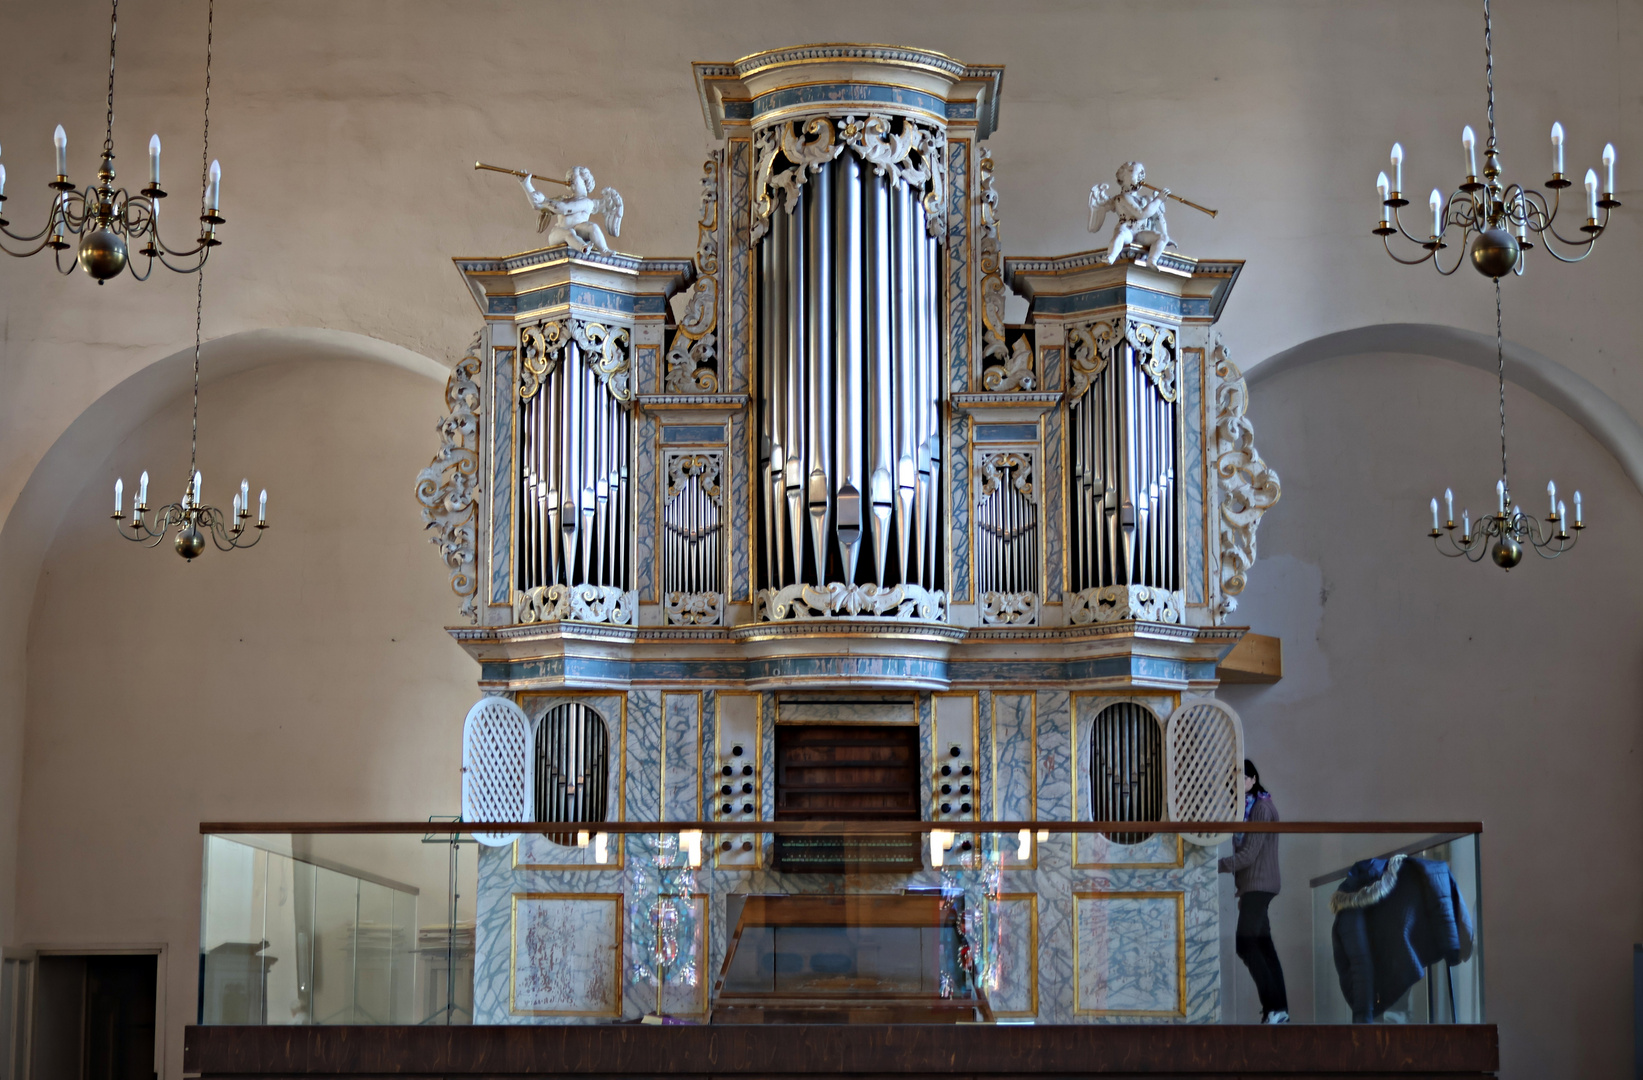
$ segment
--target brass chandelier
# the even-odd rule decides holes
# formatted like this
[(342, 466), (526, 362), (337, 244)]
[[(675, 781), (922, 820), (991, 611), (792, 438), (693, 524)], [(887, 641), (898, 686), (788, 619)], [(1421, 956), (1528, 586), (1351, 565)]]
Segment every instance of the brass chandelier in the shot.
[[(61, 124), (55, 130), (56, 177), (47, 185), (55, 191), (44, 228), (30, 236), (12, 232), (4, 213), (5, 168), (0, 164), (0, 250), (17, 257), (29, 257), (50, 248), (59, 271), (68, 275), (76, 263), (100, 285), (122, 273), (130, 263), (132, 276), (144, 281), (151, 275), (156, 258), (169, 269), (181, 273), (197, 273), (203, 268), (212, 247), (217, 246), (216, 227), (225, 221), (220, 212), (220, 163), (209, 159), (209, 115), (212, 31), (214, 0), (208, 0), (204, 142), (200, 235), (192, 248), (173, 247), (162, 238), (160, 230), (160, 200), (168, 195), (160, 186), (160, 140), (156, 133), (149, 142), (149, 184), (135, 195), (115, 186), (114, 148), (112, 135), (118, 0), (112, 0), (105, 140), (96, 182), (79, 191), (67, 175), (67, 137)], [(71, 246), (70, 234), (79, 237), (76, 259), (65, 265), (60, 255)], [(141, 243), (135, 253), (148, 259), (140, 274), (131, 258), (132, 246)], [(15, 249), (4, 242), (7, 238), (23, 246)]]
[[(191, 438), (191, 458), (185, 490), (180, 500), (152, 511), (148, 504), (149, 474), (144, 470), (132, 502), (130, 525), (125, 525), (123, 478), (116, 480), (114, 521), (117, 532), (125, 539), (156, 547), (175, 529), (174, 548), (186, 560), (191, 561), (204, 552), (207, 536), (220, 551), (253, 547), (267, 528), (267, 489), (261, 490), (254, 526), (251, 521), (249, 481), (243, 479), (227, 513), (202, 501), (202, 476), (197, 467), (197, 450), (201, 332), (203, 309), (203, 271), (197, 276), (196, 333), (193, 362), (193, 408)], [(152, 520), (144, 516), (153, 512)]]
[[(1577, 262), (1588, 256), (1607, 227), (1611, 210), (1621, 204), (1614, 198), (1614, 147), (1606, 144), (1602, 156), (1606, 180), (1600, 193), (1597, 172), (1589, 168), (1585, 174), (1586, 220), (1579, 228), (1585, 239), (1566, 238), (1553, 226), (1560, 208), (1561, 191), (1573, 184), (1564, 174), (1564, 132), (1560, 123), (1552, 124), (1553, 172), (1545, 186), (1554, 192), (1550, 199), (1538, 190), (1503, 182), (1496, 128), (1490, 0), (1483, 0), (1487, 129), (1483, 171), (1478, 174), (1476, 136), (1468, 124), (1461, 135), (1468, 169), (1460, 186), (1446, 198), (1435, 188), (1429, 197), (1433, 230), (1425, 240), (1411, 234), (1402, 224), (1398, 210), (1409, 202), (1402, 194), (1403, 147), (1395, 142), (1391, 151), (1392, 181), (1383, 171), (1376, 179), (1383, 214), (1373, 234), (1380, 236), (1389, 256), (1402, 265), (1418, 265), (1429, 260), (1442, 276), (1454, 275), (1467, 255), (1460, 255), (1446, 268), (1438, 253), (1449, 246), (1444, 239), (1451, 228), (1459, 230), (1459, 248), (1468, 254), (1475, 269), (1492, 279), (1495, 293), (1497, 370), (1502, 474), (1496, 485), (1496, 512), (1480, 517), (1474, 528), (1469, 511), (1463, 510), (1457, 533), (1452, 490), (1444, 491), (1444, 516), (1440, 517), (1437, 498), (1431, 499), (1432, 527), (1429, 534), (1441, 555), (1478, 562), (1487, 554), (1506, 571), (1521, 563), (1526, 548), (1549, 560), (1574, 547), (1584, 526), (1580, 493), (1575, 491), (1572, 521), (1553, 481), (1547, 484), (1548, 512), (1543, 520), (1528, 514), (1512, 497), (1508, 473), (1501, 280), (1508, 273), (1523, 276), (1527, 251), (1539, 242), (1560, 262)], [(1403, 257), (1392, 249), (1390, 235), (1397, 234), (1425, 250), (1421, 256)]]
[[(1398, 209), (1409, 204), (1402, 191), (1403, 148), (1394, 142), (1390, 158), (1394, 179), (1381, 172), (1376, 179), (1383, 214), (1373, 234), (1381, 236), (1388, 255), (1404, 265), (1418, 265), (1430, 260), (1441, 275), (1452, 276), (1467, 256), (1458, 255), (1446, 270), (1438, 253), (1449, 246), (1444, 239), (1452, 228), (1459, 230), (1459, 245), (1479, 272), (1497, 281), (1508, 272), (1523, 275), (1526, 253), (1539, 240), (1553, 258), (1566, 263), (1584, 260), (1607, 227), (1611, 210), (1621, 205), (1615, 198), (1615, 147), (1606, 143), (1602, 156), (1605, 175), (1601, 192), (1597, 171), (1589, 168), (1584, 176), (1586, 221), (1578, 227), (1584, 238), (1567, 238), (1555, 229), (1562, 191), (1573, 183), (1564, 173), (1564, 132), (1560, 122), (1552, 125), (1553, 172), (1546, 184), (1553, 196), (1516, 184), (1504, 185), (1496, 130), (1491, 18), (1489, 0), (1483, 0), (1487, 103), (1487, 134), (1482, 175), (1478, 175), (1476, 137), (1470, 125), (1463, 127), (1462, 140), (1468, 170), (1458, 189), (1445, 198), (1437, 188), (1430, 193), (1432, 232), (1424, 238), (1410, 232), (1402, 224)], [(1404, 258), (1391, 248), (1390, 236), (1396, 234), (1425, 251), (1422, 255)]]

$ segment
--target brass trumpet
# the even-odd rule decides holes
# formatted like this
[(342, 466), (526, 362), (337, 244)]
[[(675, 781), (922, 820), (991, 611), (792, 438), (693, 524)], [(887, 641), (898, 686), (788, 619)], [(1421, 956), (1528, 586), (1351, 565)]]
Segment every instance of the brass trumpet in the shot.
[(1139, 186), (1147, 188), (1194, 209), (1207, 214), (1213, 218), (1218, 215), (1218, 211), (1201, 205), (1151, 184), (1143, 181)]
[(520, 178), (531, 177), (535, 179), (570, 187), (570, 182), (539, 173), (532, 173), (500, 167), (476, 161), (473, 169), (498, 172)]

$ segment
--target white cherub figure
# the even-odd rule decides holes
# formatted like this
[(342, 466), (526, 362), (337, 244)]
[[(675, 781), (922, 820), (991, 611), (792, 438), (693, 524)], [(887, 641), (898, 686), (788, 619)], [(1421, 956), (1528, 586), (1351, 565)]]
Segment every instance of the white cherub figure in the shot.
[(566, 182), (573, 192), (570, 198), (554, 199), (535, 189), (530, 174), (522, 178), (522, 185), (540, 216), (538, 232), (547, 232), (547, 245), (551, 248), (562, 243), (583, 254), (592, 246), (605, 254), (610, 252), (603, 229), (589, 219), (596, 214), (602, 215), (612, 237), (619, 236), (623, 207), (622, 199), (614, 188), (605, 187), (596, 199), (591, 196), (595, 186), (593, 174), (585, 167), (578, 166), (567, 173)]
[(1117, 190), (1112, 193), (1109, 184), (1099, 183), (1092, 188), (1089, 200), (1090, 212), (1088, 230), (1093, 233), (1101, 227), (1110, 210), (1117, 219), (1107, 251), (1107, 263), (1114, 264), (1127, 244), (1136, 243), (1148, 249), (1147, 259), (1154, 266), (1165, 248), (1176, 246), (1169, 236), (1164, 212), (1166, 191), (1157, 192), (1143, 187), (1146, 174), (1143, 163), (1131, 161), (1121, 166), (1116, 172)]

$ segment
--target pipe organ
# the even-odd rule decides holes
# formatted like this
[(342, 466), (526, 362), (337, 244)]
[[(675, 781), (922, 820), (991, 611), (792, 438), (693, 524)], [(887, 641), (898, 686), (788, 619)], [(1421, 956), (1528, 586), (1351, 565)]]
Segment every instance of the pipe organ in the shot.
[[(484, 325), (452, 373), (438, 454), (418, 478), (417, 495), (467, 620), (449, 632), (479, 662), (481, 688), (518, 705), (505, 747), (558, 746), (582, 774), (540, 765), (541, 815), (588, 821), (594, 792), (609, 820), (715, 823), (740, 829), (713, 837), (701, 876), (699, 972), (722, 961), (727, 897), (753, 885), (798, 894), (825, 888), (758, 830), (799, 795), (775, 756), (782, 732), (801, 724), (905, 749), (905, 810), (955, 833), (948, 859), (971, 858), (965, 825), (984, 820), (1157, 820), (1179, 804), (1235, 813), (1242, 724), (1215, 696), (1217, 665), (1245, 632), (1231, 620), (1255, 556), (1255, 529), (1280, 488), (1255, 447), (1243, 379), (1216, 327), (1243, 263), (1138, 247), (1049, 257), (1004, 255), (1008, 169), (982, 146), (999, 122), (1003, 70), (913, 48), (817, 44), (693, 67), (713, 147), (702, 170), (694, 254), (655, 259), (564, 245), (456, 263)], [(1180, 896), (1193, 914), (1157, 930), (1195, 938), (1159, 944), (1157, 984), (1186, 987), (1157, 1017), (1200, 1020), (1215, 1013), (1218, 973), (1212, 837), (1119, 833), (1089, 836), (1010, 875), (1018, 927), (1121, 882), (1139, 895)], [(657, 934), (622, 874), (652, 855), (638, 833), (589, 851), (528, 837), (481, 854), (476, 1022), (553, 1022), (554, 1009), (522, 1006), (510, 983), (509, 896), (530, 896), (541, 911), (584, 893), (618, 900), (610, 933), (630, 951)], [(1071, 1022), (1105, 1015), (1067, 990), (1036, 986), (1014, 1013)], [(1076, 951), (1078, 927), (1046, 923), (1044, 961)], [(1066, 204), (1069, 232), (1084, 236), (1083, 193), (1043, 190), (1031, 197)], [(666, 995), (633, 987), (606, 1015), (636, 1016)], [(484, 775), (510, 778), (530, 771), (513, 759)], [(655, 971), (655, 957), (633, 955), (631, 971)], [(632, 204), (630, 222), (657, 211)]]

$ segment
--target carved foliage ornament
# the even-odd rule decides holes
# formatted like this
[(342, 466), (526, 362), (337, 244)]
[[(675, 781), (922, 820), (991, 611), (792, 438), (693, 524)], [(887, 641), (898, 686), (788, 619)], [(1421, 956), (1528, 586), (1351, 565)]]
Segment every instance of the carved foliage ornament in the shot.
[(624, 591), (618, 587), (583, 584), (569, 586), (557, 584), (538, 587), (514, 593), (513, 614), (516, 625), (563, 621), (572, 621), (619, 626), (633, 626), (637, 609), (637, 593)]
[(665, 596), (666, 623), (671, 626), (715, 626), (722, 625), (724, 613), (724, 599), (721, 593), (714, 592), (698, 593), (672, 592)]
[(1114, 317), (1067, 328), (1066, 334), (1071, 371), (1068, 399), (1075, 400), (1083, 394), (1111, 361), (1114, 349), (1121, 344), (1127, 344), (1134, 352), (1136, 363), (1147, 373), (1163, 400), (1174, 403), (1179, 395), (1178, 361), (1176, 335), (1173, 328), (1120, 317)]
[(483, 333), (477, 336), (449, 377), (445, 394), (449, 413), (437, 423), (442, 445), (429, 466), (419, 473), (415, 488), (425, 528), (434, 531), (430, 541), (438, 546), (450, 571), (452, 590), (462, 599), (461, 614), (477, 624), (476, 530), (479, 465), (479, 414), (481, 395), (479, 380), (482, 369)]
[(519, 398), (529, 401), (559, 364), (568, 340), (576, 343), (589, 367), (596, 372), (610, 394), (619, 402), (630, 403), (633, 398), (629, 350), (629, 332), (624, 328), (574, 318), (561, 320), (547, 320), (521, 330)]
[(666, 356), (665, 392), (677, 394), (697, 392), (716, 393), (718, 389), (716, 334), (719, 300), (719, 190), (724, 152), (715, 149), (704, 164), (702, 202), (698, 225), (698, 245), (695, 257), (696, 276), (686, 295), (685, 310)]
[(1004, 364), (986, 367), (983, 372), (983, 384), (988, 391), (1032, 391), (1036, 386), (1031, 343), (1024, 334), (1011, 349), (1006, 342), (1005, 315), (1007, 292), (1003, 279), (1003, 262), (1000, 245), (997, 192), (994, 186), (994, 168), (990, 150), (982, 149), (978, 163), (981, 226), (978, 231), (978, 263), (982, 277), (981, 284), (983, 335), (983, 357), (990, 359), (1002, 359)]
[(753, 133), (755, 159), (751, 241), (757, 243), (768, 231), (778, 192), (786, 194), (785, 209), (790, 213), (797, 208), (797, 196), (807, 177), (849, 149), (881, 176), (888, 175), (921, 192), (930, 237), (945, 238), (945, 134), (940, 128), (879, 114), (851, 115), (836, 119), (822, 117), (771, 125)]
[(758, 621), (775, 621), (849, 617), (881, 617), (898, 620), (946, 621), (946, 595), (944, 591), (931, 591), (915, 585), (902, 584), (884, 589), (874, 584), (851, 585), (835, 582), (823, 588), (801, 583), (780, 588), (759, 590), (756, 599), (756, 617)]
[(1146, 586), (1115, 585), (1089, 588), (1072, 594), (1067, 599), (1067, 618), (1072, 625), (1104, 624), (1122, 621), (1142, 621), (1175, 624), (1181, 623), (1185, 597), (1182, 593)]
[(1262, 460), (1254, 444), (1252, 426), (1246, 417), (1247, 389), (1241, 370), (1231, 361), (1224, 343), (1216, 336), (1211, 349), (1211, 367), (1218, 381), (1216, 391), (1215, 454), (1219, 500), (1218, 530), (1219, 534), (1221, 592), (1228, 597), (1239, 595), (1245, 587), (1247, 572), (1256, 559), (1256, 531), (1261, 518), (1278, 500), (1281, 494), (1279, 476)]
[(715, 505), (721, 505), (721, 490), (722, 454), (717, 452), (690, 452), (670, 451), (667, 456), (665, 467), (668, 481), (666, 498), (670, 500), (678, 496), (686, 487), (688, 478), (696, 478), (697, 487)]
[(1017, 626), (1030, 626), (1037, 624), (1039, 611), (1039, 598), (1037, 592), (1009, 593), (983, 592), (980, 598), (981, 624), (986, 625)]

